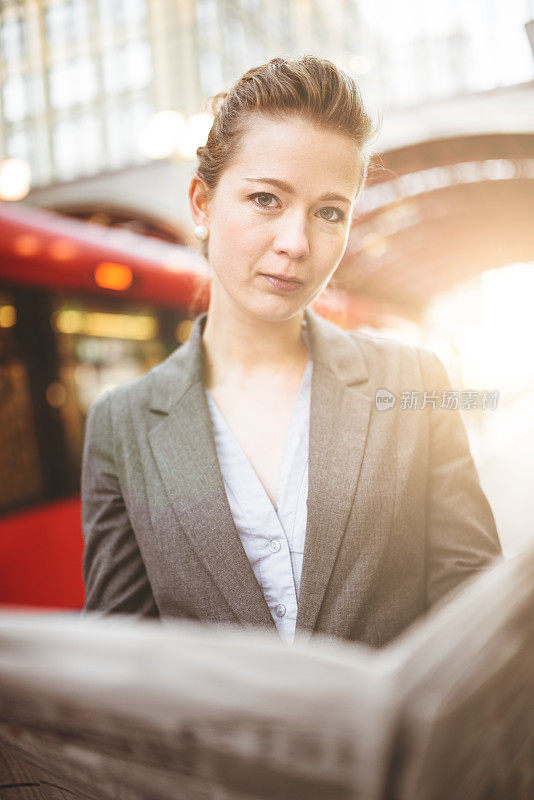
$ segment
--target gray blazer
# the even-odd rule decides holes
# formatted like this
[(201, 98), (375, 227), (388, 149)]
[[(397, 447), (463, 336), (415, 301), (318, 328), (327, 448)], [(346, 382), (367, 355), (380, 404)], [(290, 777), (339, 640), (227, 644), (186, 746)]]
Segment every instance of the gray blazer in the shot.
[[(295, 640), (319, 633), (382, 647), (432, 604), (500, 556), (500, 545), (491, 509), (480, 485), (460, 411), (430, 406), (411, 410), (399, 407), (400, 392), (452, 389), (441, 360), (430, 350), (340, 329), (308, 309), (305, 314), (313, 362), (310, 432), (308, 514)], [(85, 544), (83, 568), (86, 591), (85, 611), (180, 618), (277, 630), (236, 531), (220, 471), (202, 382), (204, 313), (195, 320), (189, 341), (143, 376), (102, 396), (92, 405), (87, 419), (82, 472), (82, 515)], [(374, 392), (386, 388), (398, 397), (394, 408), (377, 410)]]

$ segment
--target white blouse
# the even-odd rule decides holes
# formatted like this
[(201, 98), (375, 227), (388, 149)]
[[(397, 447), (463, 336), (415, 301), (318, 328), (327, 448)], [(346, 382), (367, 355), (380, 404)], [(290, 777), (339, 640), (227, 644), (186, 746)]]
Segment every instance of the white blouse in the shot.
[(312, 362), (309, 356), (288, 427), (276, 490), (276, 511), (255, 471), (209, 391), (205, 389), (212, 422), (217, 453), (231, 511), (243, 546), (281, 637), (285, 641), (291, 643), (294, 639), (307, 518), (308, 470), (308, 455)]

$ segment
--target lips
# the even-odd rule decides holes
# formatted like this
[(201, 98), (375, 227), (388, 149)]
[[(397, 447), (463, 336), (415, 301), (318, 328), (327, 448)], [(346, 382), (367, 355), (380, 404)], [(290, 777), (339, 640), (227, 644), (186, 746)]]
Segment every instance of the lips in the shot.
[(288, 282), (296, 283), (300, 284), (304, 282), (293, 276), (287, 276), (279, 274), (267, 273), (262, 273), (263, 275), (281, 280)]

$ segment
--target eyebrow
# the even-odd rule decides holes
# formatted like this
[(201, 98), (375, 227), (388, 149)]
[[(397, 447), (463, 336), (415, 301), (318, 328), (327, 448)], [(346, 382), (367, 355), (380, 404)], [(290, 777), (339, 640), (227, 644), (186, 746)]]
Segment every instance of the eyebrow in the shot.
[[(245, 180), (252, 182), (260, 182), (269, 184), (274, 186), (289, 194), (294, 194), (295, 192), (294, 188), (287, 182), (279, 179), (267, 177), (259, 177), (255, 178), (245, 178)], [(318, 198), (318, 201), (332, 201), (345, 202), (350, 204), (351, 200), (341, 195), (333, 193), (327, 193)]]

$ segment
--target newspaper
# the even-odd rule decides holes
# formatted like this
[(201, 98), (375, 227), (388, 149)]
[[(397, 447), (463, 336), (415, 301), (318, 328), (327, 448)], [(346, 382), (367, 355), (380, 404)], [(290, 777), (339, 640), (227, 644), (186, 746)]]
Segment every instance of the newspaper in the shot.
[(0, 613), (0, 784), (11, 798), (154, 800), (209, 799), (366, 800), (518, 800), (534, 797), (534, 550), (479, 575), (460, 594), (416, 623), (390, 646), (379, 650), (322, 636), (288, 646), (268, 631), (254, 631), (182, 621), (157, 622), (132, 618)]

